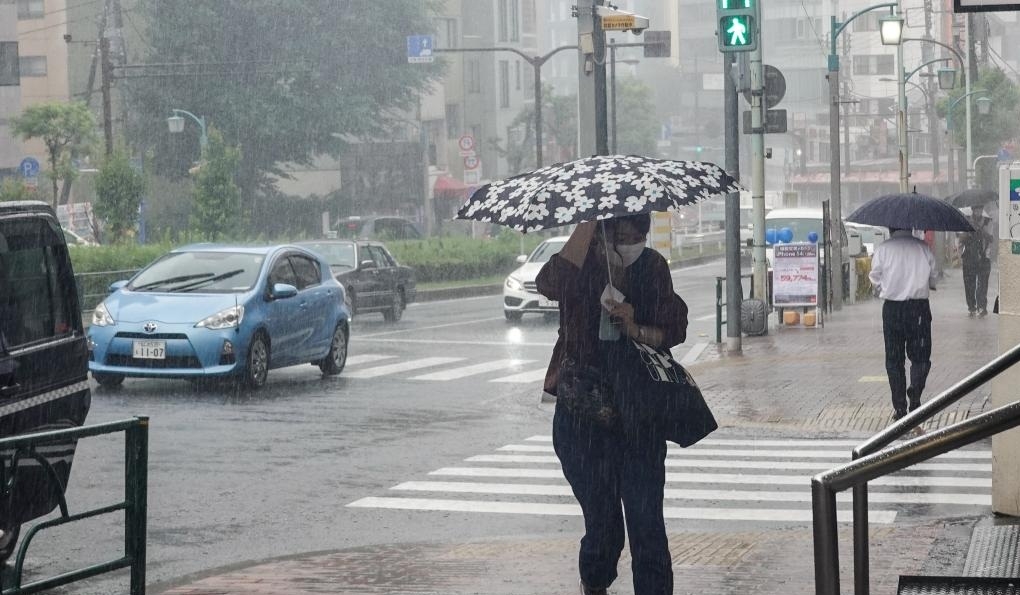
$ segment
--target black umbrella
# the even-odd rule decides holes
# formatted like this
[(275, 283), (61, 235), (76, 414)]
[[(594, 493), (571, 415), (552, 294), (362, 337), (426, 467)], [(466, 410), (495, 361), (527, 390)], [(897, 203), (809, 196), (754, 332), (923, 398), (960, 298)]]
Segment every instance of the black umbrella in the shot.
[(940, 231), (973, 231), (972, 226), (960, 211), (946, 202), (927, 196), (914, 193), (904, 193), (884, 196), (870, 200), (846, 217), (846, 221), (893, 228)]
[(996, 192), (990, 190), (976, 189), (968, 189), (951, 196), (947, 199), (949, 203), (958, 208), (978, 206), (982, 206), (990, 202), (998, 201), (998, 196)]
[(716, 165), (707, 162), (662, 160), (637, 156), (595, 156), (550, 166), (483, 186), (475, 192), (458, 212), (457, 218), (492, 222), (525, 232), (591, 221), (653, 212), (672, 211), (718, 194), (740, 191), (737, 182)]

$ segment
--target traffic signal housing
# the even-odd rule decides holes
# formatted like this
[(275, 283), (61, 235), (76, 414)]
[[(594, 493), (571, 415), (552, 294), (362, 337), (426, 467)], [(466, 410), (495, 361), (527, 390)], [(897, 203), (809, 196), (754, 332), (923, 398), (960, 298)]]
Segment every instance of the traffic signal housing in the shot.
[(758, 23), (757, 6), (758, 0), (716, 0), (718, 29), (717, 34), (719, 49), (723, 53), (734, 52), (749, 52), (758, 48)]

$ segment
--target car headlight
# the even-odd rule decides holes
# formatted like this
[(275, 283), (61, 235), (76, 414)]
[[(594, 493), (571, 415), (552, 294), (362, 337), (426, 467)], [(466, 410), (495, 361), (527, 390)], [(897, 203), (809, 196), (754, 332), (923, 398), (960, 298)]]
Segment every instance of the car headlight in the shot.
[(213, 330), (218, 330), (238, 327), (242, 323), (244, 312), (244, 306), (238, 305), (224, 310), (206, 318), (195, 325), (196, 328), (205, 328)]
[(94, 310), (91, 324), (92, 326), (103, 327), (116, 324), (104, 303), (100, 303)]
[(506, 287), (512, 290), (516, 291), (520, 291), (524, 289), (523, 283), (514, 277), (511, 276), (506, 279)]

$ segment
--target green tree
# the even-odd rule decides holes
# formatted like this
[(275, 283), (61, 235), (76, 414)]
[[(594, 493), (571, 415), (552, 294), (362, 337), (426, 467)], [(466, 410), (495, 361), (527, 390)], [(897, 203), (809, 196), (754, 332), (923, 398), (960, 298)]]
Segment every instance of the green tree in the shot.
[(126, 239), (136, 223), (138, 210), (145, 191), (145, 179), (141, 172), (136, 171), (125, 152), (117, 149), (102, 165), (96, 180), (96, 200), (94, 206), (95, 212), (106, 224), (112, 242), (118, 242)]
[(23, 181), (15, 178), (5, 178), (0, 183), (0, 202), (13, 201), (41, 200), (38, 190), (27, 186)]
[[(555, 95), (552, 86), (543, 85), (543, 147), (545, 164), (570, 160), (576, 157), (577, 131), (577, 95)], [(534, 110), (532, 105), (522, 109), (512, 122), (510, 128), (518, 132), (512, 139), (495, 139), (489, 140), (500, 155), (507, 160), (509, 171), (515, 174), (534, 169), (535, 162)]]
[(227, 145), (221, 133), (216, 128), (209, 128), (208, 141), (201, 164), (194, 170), (195, 182), (192, 199), (191, 228), (201, 236), (212, 241), (221, 239), (231, 230), (236, 230), (241, 222), (240, 207), (240, 191), (235, 181), (239, 164), (242, 158), (240, 149)]
[(197, 128), (189, 125), (186, 136), (167, 134), (165, 120), (174, 108), (187, 109), (218, 127), (229, 141), (243, 151), (238, 178), (245, 201), (251, 201), (257, 190), (272, 190), (280, 162), (308, 164), (316, 154), (340, 155), (348, 138), (391, 138), (401, 113), (412, 113), (428, 82), (439, 75), (442, 64), (408, 64), (406, 36), (431, 32), (434, 0), (290, 0), (283, 2), (240, 0), (217, 0), (213, 2), (188, 2), (186, 6), (154, 0), (141, 0), (138, 7), (147, 20), (148, 62), (186, 65), (164, 69), (163, 76), (131, 81), (134, 115), (131, 140), (155, 149), (157, 171), (182, 176), (196, 153)]
[(628, 77), (617, 79), (617, 153), (640, 155), (654, 157), (658, 155), (657, 142), (661, 126), (656, 114), (656, 108), (652, 88), (637, 79)]
[[(1005, 143), (1015, 140), (1020, 134), (1020, 121), (1016, 116), (1020, 103), (1020, 88), (999, 68), (981, 69), (980, 76), (972, 86), (973, 90), (984, 90), (971, 96), (972, 101), (980, 97), (988, 97), (991, 101), (989, 115), (980, 115), (976, 107), (972, 107), (972, 118), (973, 156), (994, 155)], [(952, 114), (953, 138), (956, 146), (966, 147), (965, 99), (958, 103)], [(987, 188), (995, 188), (998, 182), (994, 179), (996, 163), (985, 160), (987, 169), (983, 168), (977, 174), (977, 179), (983, 181), (979, 186)], [(940, 117), (946, 117), (949, 106), (966, 92), (961, 86), (939, 102), (937, 108)]]
[(25, 140), (36, 138), (40, 139), (46, 144), (50, 169), (45, 174), (52, 182), (52, 204), (55, 209), (58, 204), (59, 191), (58, 183), (62, 183), (67, 191), (78, 173), (72, 164), (72, 159), (88, 154), (97, 138), (95, 121), (92, 114), (84, 102), (48, 102), (30, 106), (19, 116), (11, 119), (12, 131)]

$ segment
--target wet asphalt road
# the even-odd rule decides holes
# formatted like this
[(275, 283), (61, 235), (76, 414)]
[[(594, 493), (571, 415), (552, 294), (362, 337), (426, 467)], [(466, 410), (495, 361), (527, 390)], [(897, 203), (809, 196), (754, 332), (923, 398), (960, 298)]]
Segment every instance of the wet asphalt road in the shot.
[[(442, 465), (538, 434), (548, 434), (552, 406), (540, 403), (541, 381), (534, 378), (546, 365), (556, 334), (556, 321), (530, 315), (515, 326), (504, 322), (500, 295), (412, 305), (398, 324), (383, 323), (381, 315), (365, 315), (354, 322), (351, 343), (352, 364), (340, 377), (324, 378), (311, 365), (271, 371), (268, 386), (254, 393), (234, 394), (225, 387), (194, 388), (184, 381), (130, 380), (116, 391), (94, 387), (89, 424), (148, 414), (151, 418), (149, 463), (148, 584), (158, 584), (227, 565), (297, 553), (362, 545), (537, 533), (577, 524), (574, 518), (486, 514), (484, 522), (434, 523), (451, 515), (346, 508), (346, 504)], [(124, 542), (119, 515), (81, 522), (37, 537), (26, 565), (30, 577), (69, 570), (81, 563), (117, 558)], [(120, 501), (123, 493), (123, 437), (119, 436), (90, 439), (79, 444), (67, 494), (71, 511)], [(676, 272), (676, 289), (692, 305), (689, 346), (714, 336), (714, 277), (724, 270), (722, 261)], [(357, 371), (437, 357), (447, 368), (502, 360), (519, 360), (505, 369), (458, 379), (413, 379), (445, 368), (441, 366), (357, 378)], [(67, 593), (102, 594), (127, 591), (127, 573), (121, 570), (62, 590)], [(523, 374), (516, 381), (490, 382)]]

